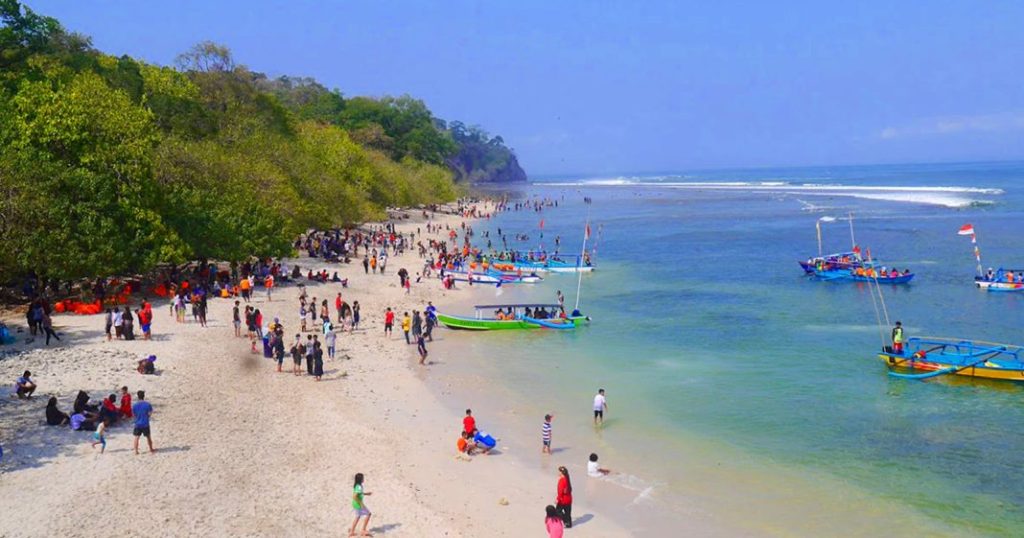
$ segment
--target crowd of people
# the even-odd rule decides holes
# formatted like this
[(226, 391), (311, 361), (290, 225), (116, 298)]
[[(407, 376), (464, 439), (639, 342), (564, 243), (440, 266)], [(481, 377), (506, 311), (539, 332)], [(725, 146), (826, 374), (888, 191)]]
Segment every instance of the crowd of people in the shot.
[[(97, 403), (93, 402), (87, 392), (80, 390), (74, 400), (70, 414), (61, 410), (56, 396), (50, 396), (45, 409), (45, 419), (48, 426), (68, 427), (73, 431), (92, 431), (92, 447), (100, 446), (100, 452), (104, 454), (107, 444), (107, 434), (110, 429), (123, 423), (131, 422), (133, 426), (133, 451), (138, 454), (139, 438), (145, 435), (150, 453), (155, 452), (152, 439), (150, 421), (153, 410), (152, 406), (145, 398), (145, 392), (141, 390), (136, 392), (137, 400), (133, 403), (132, 396), (127, 386), (121, 386), (120, 396), (112, 392)], [(25, 386), (30, 374), (27, 370), (19, 381), (19, 386)], [(30, 389), (24, 397), (29, 398), (36, 388), (33, 383)]]
[[(325, 269), (304, 272), (298, 265), (288, 266), (283, 260), (263, 260), (231, 265), (226, 271), (213, 263), (197, 265), (189, 275), (169, 273), (164, 280), (170, 311), (177, 323), (187, 323), (190, 309), (193, 323), (206, 328), (210, 298), (232, 298), (232, 324), (235, 337), (249, 339), (251, 352), (258, 353), (261, 342), (264, 355), (276, 361), (276, 371), (284, 373), (286, 356), (291, 358), (290, 374), (323, 380), (325, 362), (336, 358), (339, 338), (360, 328), (361, 308), (359, 301), (346, 302), (341, 291), (318, 298), (308, 294), (303, 278), (309, 283), (339, 284), (346, 289), (348, 281)], [(413, 276), (402, 266), (397, 272), (399, 286), (407, 292), (424, 278), (437, 275), (447, 289), (455, 280), (445, 272), (466, 270), (470, 265), (517, 258), (513, 250), (485, 253), (471, 244), (477, 232), (465, 222), (456, 227), (428, 222), (422, 226), (428, 234), (441, 234), (443, 239), (424, 237), (420, 228), (401, 234), (392, 223), (364, 230), (314, 231), (297, 239), (294, 246), (314, 258), (331, 264), (361, 260), (365, 274), (386, 274), (389, 258), (403, 256), (407, 250), (414, 250), (423, 261), (423, 271)], [(140, 390), (134, 400), (127, 386), (122, 386), (119, 394), (112, 393), (96, 402), (84, 390), (78, 393), (69, 412), (61, 411), (57, 396), (49, 397), (45, 411), (47, 425), (92, 433), (92, 446), (104, 453), (111, 430), (129, 421), (133, 426), (134, 450), (137, 454), (140, 436), (146, 437), (150, 452), (154, 451), (150, 427), (153, 408)], [(384, 337), (416, 346), (420, 365), (427, 365), (428, 347), (437, 324), (436, 308), (430, 301), (425, 308), (400, 311), (390, 307), (383, 309)], [(106, 340), (135, 340), (137, 322), (145, 339), (150, 339), (154, 308), (145, 298), (134, 311), (126, 305), (107, 308), (104, 317)], [(554, 502), (545, 508), (545, 525), (550, 537), (561, 536), (562, 529), (572, 527), (573, 486), (568, 468), (559, 465)], [(499, 440), (478, 427), (471, 409), (467, 409), (456, 445), (458, 457), (465, 459), (496, 453)], [(267, 323), (263, 310), (270, 310), (276, 288), (289, 283), (299, 285), (296, 323), (299, 328), (291, 338), (279, 316)], [(355, 474), (351, 504), (355, 517), (348, 533), (353, 536), (362, 521), (362, 533), (366, 535), (371, 515), (365, 501), (364, 474)], [(30, 305), (29, 317), (31, 333), (56, 337), (44, 301)], [(542, 453), (552, 455), (554, 413), (545, 414), (540, 435)], [(558, 205), (557, 199), (498, 205), (498, 209), (539, 211)], [(18, 398), (31, 399), (38, 388), (27, 370), (14, 384)], [(608, 409), (603, 388), (594, 399), (594, 424), (600, 426)], [(586, 464), (588, 476), (599, 477), (611, 472), (598, 465), (598, 455), (591, 453)], [(155, 373), (155, 355), (138, 360), (139, 373)], [(542, 319), (565, 314), (539, 307), (525, 315)], [(257, 303), (257, 288), (263, 287), (264, 304)], [(393, 338), (396, 322), (402, 330), (402, 339)], [(480, 216), (475, 208), (462, 210), (466, 216)], [(482, 233), (490, 248), (490, 232)], [(496, 312), (499, 317), (510, 313)]]

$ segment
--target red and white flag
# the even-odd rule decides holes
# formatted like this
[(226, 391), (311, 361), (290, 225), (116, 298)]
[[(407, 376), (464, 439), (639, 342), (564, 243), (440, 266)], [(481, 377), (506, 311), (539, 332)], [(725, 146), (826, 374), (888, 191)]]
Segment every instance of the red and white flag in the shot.
[(589, 239), (591, 235), (591, 229), (589, 225), (589, 223), (587, 223), (585, 229), (585, 239)]
[(974, 235), (975, 233), (973, 226), (970, 224), (965, 224), (958, 230), (958, 235)]

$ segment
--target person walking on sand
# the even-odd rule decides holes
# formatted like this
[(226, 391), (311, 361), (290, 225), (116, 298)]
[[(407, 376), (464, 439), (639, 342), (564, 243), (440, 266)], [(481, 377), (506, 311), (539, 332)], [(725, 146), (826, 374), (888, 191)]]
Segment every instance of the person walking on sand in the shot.
[(354, 482), (352, 500), (352, 505), (355, 518), (349, 532), (349, 537), (356, 536), (355, 532), (360, 519), (364, 518), (362, 529), (361, 536), (370, 536), (367, 528), (372, 515), (364, 501), (364, 497), (373, 494), (363, 490), (364, 475), (361, 473), (357, 473), (354, 478)]
[(404, 336), (407, 345), (411, 344), (410, 336), (411, 324), (411, 319), (408, 312), (405, 312), (401, 322), (401, 326)]
[(423, 324), (422, 317), (418, 311), (413, 310), (413, 315), (412, 319), (411, 332), (413, 339), (418, 341), (419, 337), (423, 334), (422, 326)]
[(48, 314), (44, 308), (42, 311), (41, 326), (45, 332), (46, 340), (46, 345), (49, 345), (51, 336), (60, 342), (60, 339), (57, 335), (53, 329), (52, 320), (49, 314)]
[(94, 440), (92, 443), (92, 449), (98, 444), (102, 445), (101, 446), (101, 454), (105, 453), (106, 443), (106, 439), (105, 435), (106, 427), (106, 421), (101, 421), (98, 425), (96, 430), (93, 436)]
[(608, 407), (605, 396), (605, 391), (602, 387), (595, 396), (593, 401), (594, 419), (594, 425), (602, 425), (604, 413), (608, 410)]
[(233, 312), (233, 321), (234, 331), (235, 337), (241, 337), (241, 330), (240, 332), (241, 324), (240, 307), (240, 303), (237, 299), (234, 303)]
[(358, 301), (354, 301), (352, 305), (352, 320), (351, 331), (354, 332), (358, 327), (360, 320), (360, 306)]
[(333, 330), (329, 330), (325, 335), (325, 342), (327, 349), (327, 354), (330, 359), (335, 359), (336, 334)]
[(144, 435), (146, 438), (150, 454), (155, 452), (151, 435), (151, 429), (150, 422), (153, 409), (150, 403), (145, 400), (145, 392), (141, 390), (137, 392), (138, 401), (132, 407), (132, 412), (135, 418), (133, 434), (134, 438), (133, 450), (137, 456), (139, 453), (139, 438)]
[(572, 528), (572, 522), (571, 514), (572, 504), (572, 488), (570, 476), (566, 467), (560, 466), (558, 470), (560, 476), (558, 481), (556, 495), (556, 508), (563, 521), (565, 528)]
[(548, 505), (545, 509), (545, 526), (548, 534), (548, 538), (563, 538), (564, 532), (564, 524), (560, 516), (556, 507), (552, 505)]
[(425, 338), (421, 335), (417, 339), (417, 350), (420, 356), (419, 364), (424, 366), (428, 353), (425, 343)]
[(551, 422), (553, 418), (553, 414), (546, 414), (544, 417), (544, 421), (542, 425), (542, 453), (551, 454), (552, 430)]
[(385, 336), (391, 338), (395, 314), (389, 306), (385, 311), (384, 330)]

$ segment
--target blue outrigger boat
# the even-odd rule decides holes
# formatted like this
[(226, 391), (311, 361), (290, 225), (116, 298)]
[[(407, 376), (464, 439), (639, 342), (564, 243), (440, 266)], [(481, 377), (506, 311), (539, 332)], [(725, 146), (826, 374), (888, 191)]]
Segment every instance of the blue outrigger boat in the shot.
[(910, 282), (915, 277), (914, 273), (903, 273), (891, 276), (887, 275), (876, 275), (868, 264), (861, 268), (869, 272), (866, 274), (860, 274), (856, 270), (844, 269), (820, 270), (814, 270), (813, 275), (820, 280), (833, 281), (840, 280), (862, 282), (876, 282), (882, 284), (905, 284)]
[[(915, 337), (908, 339), (902, 353), (896, 353), (888, 346), (877, 356), (888, 365), (890, 376), (907, 379), (925, 379), (946, 375), (956, 375), (980, 378), (1024, 382), (1024, 349), (1020, 346), (963, 340)], [(899, 369), (920, 371), (924, 373), (900, 373)]]
[(1024, 292), (1024, 270), (1018, 269), (1006, 269), (1000, 268), (990, 276), (975, 276), (975, 283), (976, 287), (992, 292)]
[(499, 270), (507, 272), (514, 272), (519, 271), (532, 272), (575, 273), (590, 272), (595, 269), (589, 255), (561, 255), (525, 256), (512, 260), (497, 259), (493, 260), (493, 267)]

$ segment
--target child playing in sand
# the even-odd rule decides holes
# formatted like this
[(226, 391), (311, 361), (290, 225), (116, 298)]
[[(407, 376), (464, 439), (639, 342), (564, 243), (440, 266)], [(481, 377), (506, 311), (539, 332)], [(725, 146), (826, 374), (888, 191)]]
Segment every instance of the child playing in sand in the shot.
[(121, 390), (122, 392), (120, 403), (120, 412), (124, 418), (133, 418), (132, 409), (132, 398), (128, 390), (127, 386), (122, 386)]
[(466, 461), (471, 461), (472, 458), (468, 457), (473, 455), (477, 448), (471, 439), (471, 434), (465, 431), (461, 431), (460, 437), (457, 441), (457, 454), (456, 458)]
[(355, 519), (350, 529), (349, 536), (355, 536), (355, 530), (361, 518), (365, 517), (362, 528), (361, 536), (369, 536), (367, 528), (372, 515), (366, 506), (364, 500), (364, 496), (371, 495), (371, 492), (364, 492), (363, 487), (364, 477), (362, 473), (357, 473), (354, 478), (352, 505), (355, 515)]
[(589, 477), (601, 477), (612, 473), (609, 469), (599, 467), (598, 462), (598, 455), (595, 453), (590, 453), (589, 460), (587, 466), (587, 472)]
[(94, 449), (97, 444), (101, 444), (101, 454), (105, 452), (106, 442), (105, 436), (106, 424), (105, 422), (101, 421), (98, 425), (96, 430), (93, 435), (94, 439), (92, 446)]

